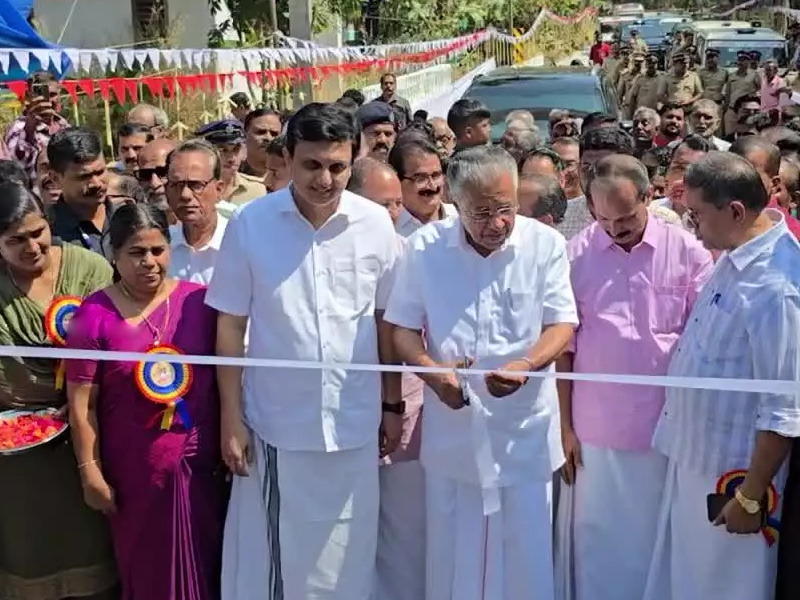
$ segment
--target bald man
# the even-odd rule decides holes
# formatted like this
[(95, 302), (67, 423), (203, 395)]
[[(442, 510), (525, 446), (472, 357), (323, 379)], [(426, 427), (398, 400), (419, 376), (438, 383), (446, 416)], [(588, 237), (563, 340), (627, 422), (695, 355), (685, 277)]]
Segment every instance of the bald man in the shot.
[(433, 129), (435, 143), (441, 154), (444, 158), (451, 156), (455, 148), (455, 135), (447, 123), (446, 119), (439, 117), (434, 117), (429, 121)]
[[(425, 596), (425, 568), (426, 544), (424, 474), (419, 459), (421, 414), (423, 385), (421, 380), (412, 374), (403, 372), (402, 385), (403, 400), (406, 404), (401, 441), (396, 451), (384, 459), (379, 472), (380, 490), (379, 533), (376, 561), (377, 587), (375, 597), (379, 600), (418, 600)], [(397, 222), (403, 206), (400, 179), (392, 167), (376, 159), (368, 157), (356, 160), (347, 189), (386, 207), (393, 222)], [(398, 234), (398, 244), (404, 248), (405, 239)]]
[(396, 223), (402, 208), (402, 192), (399, 178), (393, 168), (385, 163), (370, 157), (363, 157), (354, 163), (347, 189), (372, 201), (386, 208), (393, 222)]
[(166, 161), (167, 157), (176, 147), (176, 141), (164, 138), (150, 141), (143, 147), (138, 156), (138, 168), (137, 177), (147, 193), (149, 203), (154, 205), (166, 212), (172, 223), (176, 222), (168, 206), (165, 185), (167, 178), (167, 170)]
[(169, 128), (169, 120), (165, 111), (155, 106), (148, 104), (142, 103), (134, 106), (128, 113), (127, 122), (139, 124), (148, 128), (153, 138), (158, 139), (166, 136)]

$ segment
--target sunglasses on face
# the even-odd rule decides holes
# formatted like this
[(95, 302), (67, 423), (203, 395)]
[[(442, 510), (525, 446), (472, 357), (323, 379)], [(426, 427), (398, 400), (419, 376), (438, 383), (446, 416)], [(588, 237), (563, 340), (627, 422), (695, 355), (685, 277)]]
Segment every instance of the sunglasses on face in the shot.
[(168, 167), (164, 166), (161, 166), (153, 168), (140, 168), (137, 172), (137, 178), (142, 182), (149, 182), (154, 174), (160, 179), (166, 179), (168, 175)]

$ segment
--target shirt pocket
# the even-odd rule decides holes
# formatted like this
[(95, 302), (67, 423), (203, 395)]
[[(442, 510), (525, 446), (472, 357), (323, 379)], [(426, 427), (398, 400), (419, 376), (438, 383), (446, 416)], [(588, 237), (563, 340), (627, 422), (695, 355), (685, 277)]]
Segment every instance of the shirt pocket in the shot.
[(377, 259), (366, 258), (356, 261), (340, 259), (334, 261), (331, 276), (331, 285), (330, 292), (336, 307), (348, 315), (368, 313), (373, 308), (377, 284), (379, 264)]
[(530, 335), (532, 323), (541, 321), (535, 313), (532, 300), (535, 296), (534, 290), (527, 292), (507, 290), (500, 296), (499, 327), (501, 335), (509, 341), (517, 341), (521, 339), (531, 339)]
[(713, 371), (723, 376), (740, 377), (745, 373), (748, 369), (731, 369), (738, 363), (744, 361), (749, 352), (749, 338), (745, 325), (746, 320), (744, 314), (737, 307), (734, 302), (723, 296), (713, 296), (709, 305), (698, 318), (705, 319), (703, 334), (696, 336), (700, 358), (703, 363), (718, 365)]
[(658, 334), (680, 334), (683, 328), (689, 290), (689, 286), (653, 286), (653, 292), (650, 296), (650, 324), (652, 332)]

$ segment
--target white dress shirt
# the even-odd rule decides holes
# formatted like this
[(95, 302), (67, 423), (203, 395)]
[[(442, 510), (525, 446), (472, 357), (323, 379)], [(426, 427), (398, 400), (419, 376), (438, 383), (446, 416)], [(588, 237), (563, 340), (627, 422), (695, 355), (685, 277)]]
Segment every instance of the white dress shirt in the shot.
[[(557, 231), (535, 220), (517, 216), (512, 234), (502, 248), (483, 258), (467, 243), (459, 217), (454, 217), (428, 225), (411, 238), (398, 268), (396, 284), (384, 319), (405, 328), (425, 331), (429, 354), (438, 362), (459, 360), (466, 356), (476, 359), (475, 368), (497, 368), (514, 358), (524, 357), (540, 336), (543, 326), (558, 323), (577, 323), (577, 313), (570, 282), (565, 240)], [(563, 464), (555, 380), (530, 379), (526, 385), (510, 396), (495, 399), (488, 393), (482, 376), (472, 376), (469, 383), (488, 412), (488, 432), (499, 485), (508, 485), (533, 477), (549, 480), (554, 470)], [(426, 386), (424, 401), (421, 459), (427, 471), (473, 484), (480, 483), (470, 408), (450, 409)]]
[[(395, 227), (396, 232), (403, 237), (408, 237), (425, 225), (420, 220), (415, 217), (403, 206)], [(440, 204), (439, 217), (441, 219), (456, 215), (457, 211), (455, 205), (443, 202)]]
[[(800, 246), (787, 227), (779, 211), (767, 209), (774, 223), (769, 230), (736, 249), (721, 255), (712, 275), (696, 301), (683, 334), (672, 357), (668, 372), (670, 376), (800, 381)], [(669, 387), (666, 391), (666, 403), (654, 435), (654, 446), (680, 465), (709, 476), (718, 476), (730, 470), (748, 468), (758, 430), (772, 431), (788, 437), (800, 437), (800, 405), (797, 395), (791, 396)]]
[[(336, 212), (317, 230), (299, 212), (288, 187), (239, 208), (230, 219), (205, 302), (221, 312), (250, 318), (250, 340), (247, 357), (334, 363), (378, 363), (377, 330), (374, 311), (386, 308), (399, 246), (388, 214), (382, 206), (344, 190)], [(381, 416), (381, 373), (334, 369), (245, 368), (243, 386), (243, 410), (246, 423), (267, 443), (284, 450), (334, 451), (357, 448), (375, 440)]]
[(556, 229), (563, 234), (567, 241), (579, 233), (595, 221), (588, 208), (586, 197), (582, 195), (568, 200), (566, 209), (563, 220), (559, 223), (555, 225)]
[(187, 242), (183, 231), (183, 227), (180, 223), (170, 226), (170, 255), (169, 276), (175, 278), (200, 284), (207, 285), (211, 282), (215, 264), (226, 228), (228, 220), (221, 215), (217, 215), (217, 225), (211, 238), (202, 247), (194, 248)]

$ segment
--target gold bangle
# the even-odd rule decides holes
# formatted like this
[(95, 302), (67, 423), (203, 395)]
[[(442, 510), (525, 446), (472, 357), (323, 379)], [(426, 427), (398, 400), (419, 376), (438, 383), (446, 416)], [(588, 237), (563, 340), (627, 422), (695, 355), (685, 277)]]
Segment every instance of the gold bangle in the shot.
[(79, 471), (80, 470), (81, 470), (88, 466), (99, 463), (98, 462), (97, 458), (92, 460), (81, 463), (79, 463), (77, 467)]

